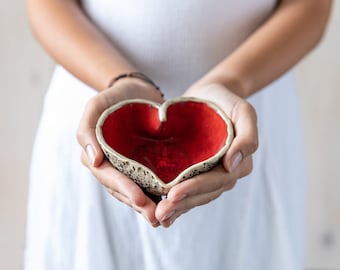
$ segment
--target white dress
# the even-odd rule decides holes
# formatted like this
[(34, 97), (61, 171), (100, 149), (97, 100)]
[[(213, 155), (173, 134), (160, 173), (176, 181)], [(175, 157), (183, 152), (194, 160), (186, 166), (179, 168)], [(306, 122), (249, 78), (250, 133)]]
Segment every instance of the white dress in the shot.
[[(254, 158), (254, 169), (251, 175), (239, 181), (235, 188), (227, 192), (211, 203), (194, 209), (182, 216), (168, 229), (151, 227), (139, 214), (114, 199), (96, 180), (80, 162), (81, 149), (76, 140), (76, 130), (86, 102), (95, 95), (95, 91), (76, 79), (61, 67), (57, 66), (45, 98), (43, 111), (34, 149), (31, 170), (25, 258), (25, 270), (165, 270), (169, 269), (182, 270), (220, 269), (241, 270), (294, 270), (303, 268), (304, 189), (302, 133), (293, 75), (289, 73), (248, 99), (257, 110), (260, 136), (260, 146)], [(189, 86), (229, 54), (253, 32), (272, 12), (277, 1), (271, 0), (208, 0), (163, 1), (151, 0), (85, 0), (82, 5), (91, 19), (111, 38), (114, 43), (138, 69), (152, 78), (166, 94), (167, 98), (180, 95)]]

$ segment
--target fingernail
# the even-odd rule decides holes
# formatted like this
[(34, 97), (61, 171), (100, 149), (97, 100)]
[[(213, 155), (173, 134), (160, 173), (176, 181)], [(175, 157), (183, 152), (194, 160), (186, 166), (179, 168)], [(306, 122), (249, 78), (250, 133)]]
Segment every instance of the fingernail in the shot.
[(94, 151), (92, 145), (88, 144), (85, 149), (87, 156), (92, 166), (94, 166), (95, 156)]
[(173, 216), (175, 212), (175, 210), (172, 211), (167, 215), (164, 217), (162, 217), (164, 218), (160, 221), (163, 222), (167, 220)]
[(230, 172), (233, 172), (240, 164), (243, 158), (243, 156), (241, 152), (240, 151), (235, 154), (234, 155), (231, 160)]
[(174, 216), (170, 218), (166, 227), (168, 228), (173, 225), (173, 224), (176, 220), (178, 218)]
[(161, 224), (157, 221), (150, 224), (154, 227), (157, 227)]
[[(151, 221), (148, 217), (143, 215), (143, 216), (148, 223), (152, 226), (154, 227), (158, 227), (160, 225), (158, 221), (152, 222)], [(138, 213), (143, 214), (141, 212)]]

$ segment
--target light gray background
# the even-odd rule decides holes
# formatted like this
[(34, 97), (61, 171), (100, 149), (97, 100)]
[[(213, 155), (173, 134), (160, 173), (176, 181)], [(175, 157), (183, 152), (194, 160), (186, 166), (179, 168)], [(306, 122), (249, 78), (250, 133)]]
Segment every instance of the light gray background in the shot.
[[(28, 27), (25, 11), (25, 2), (21, 1), (2, 1), (0, 12), (0, 83), (1, 88), (0, 109), (1, 136), (0, 147), (0, 269), (21, 269), (24, 245), (27, 192), (28, 182), (27, 178), (31, 148), (40, 113), (43, 94), (47, 87), (53, 67), (53, 63), (33, 38)], [(328, 30), (323, 43), (299, 64), (296, 70), (303, 111), (307, 149), (308, 169), (309, 181), (306, 238), (306, 269), (340, 269), (340, 145), (339, 141), (340, 135), (340, 55), (338, 51), (340, 47), (340, 4), (336, 3)]]

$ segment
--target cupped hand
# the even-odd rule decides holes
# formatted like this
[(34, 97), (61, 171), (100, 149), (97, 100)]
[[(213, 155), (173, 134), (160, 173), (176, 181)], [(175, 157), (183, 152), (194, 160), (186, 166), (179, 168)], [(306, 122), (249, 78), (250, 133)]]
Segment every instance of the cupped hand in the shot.
[(180, 183), (172, 188), (169, 192), (166, 199), (162, 201), (157, 205), (156, 212), (156, 217), (164, 227), (168, 227), (182, 214), (197, 206), (206, 204), (217, 198), (224, 192), (233, 188), (237, 180), (249, 174), (252, 170), (252, 155), (256, 150), (258, 146), (257, 118), (254, 108), (245, 100), (241, 98), (223, 86), (218, 84), (213, 84), (189, 89), (184, 95), (208, 100), (216, 104), (225, 111), (233, 123), (235, 136), (231, 145), (220, 164), (210, 171), (196, 176)]
[(105, 159), (102, 151), (96, 138), (95, 131), (96, 123), (103, 111), (120, 101), (128, 99), (141, 98), (154, 101), (162, 104), (163, 99), (160, 91), (156, 90), (153, 86), (138, 79), (134, 78), (127, 78), (118, 81), (111, 87), (99, 93), (88, 102), (80, 122), (77, 134), (77, 139), (83, 149), (81, 160), (84, 164), (107, 190), (115, 198), (131, 207), (141, 214), (154, 226), (159, 226), (158, 220), (155, 217), (155, 211), (156, 205), (154, 201), (144, 193), (140, 187), (127, 177), (118, 171)]

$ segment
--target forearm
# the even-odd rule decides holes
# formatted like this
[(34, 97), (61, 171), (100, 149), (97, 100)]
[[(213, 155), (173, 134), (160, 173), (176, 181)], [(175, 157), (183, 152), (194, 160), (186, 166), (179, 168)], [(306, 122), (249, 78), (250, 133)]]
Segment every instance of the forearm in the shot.
[(330, 12), (331, 0), (282, 0), (271, 17), (236, 50), (213, 69), (192, 87), (214, 83), (218, 83), (222, 84), (233, 91), (241, 97), (247, 97), (259, 90), (279, 77), (292, 67), (316, 45), (322, 36), (326, 26)]
[(123, 57), (104, 34), (100, 30), (96, 28), (83, 12), (77, 0), (28, 0), (28, 14), (33, 31), (39, 41), (42, 45), (56, 61), (78, 78), (95, 89), (100, 90), (106, 88), (110, 80), (115, 76), (119, 74), (135, 70), (133, 66)]

